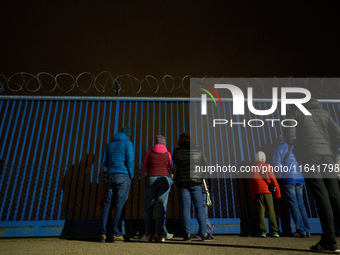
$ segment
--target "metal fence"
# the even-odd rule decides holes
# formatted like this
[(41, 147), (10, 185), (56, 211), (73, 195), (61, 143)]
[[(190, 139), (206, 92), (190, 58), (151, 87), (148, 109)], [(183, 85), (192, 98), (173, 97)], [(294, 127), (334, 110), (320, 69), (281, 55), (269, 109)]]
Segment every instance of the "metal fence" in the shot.
[[(85, 98), (21, 97), (15, 98), (3, 96), (0, 100), (0, 157), (3, 161), (0, 174), (0, 236), (5, 237), (18, 236), (61, 235), (68, 223), (74, 226), (80, 227), (98, 224), (100, 214), (96, 209), (104, 183), (104, 167), (99, 163), (105, 146), (123, 126), (130, 126), (132, 130), (131, 140), (135, 149), (135, 174), (125, 212), (125, 220), (144, 220), (144, 206), (145, 173), (142, 167), (146, 151), (154, 145), (156, 133), (166, 136), (168, 150), (172, 152), (176, 147), (179, 134), (190, 129), (190, 106), (187, 98)], [(213, 205), (209, 210), (209, 216), (218, 227), (219, 233), (238, 233), (242, 224), (256, 218), (255, 208), (250, 195), (248, 180), (222, 177), (215, 180), (215, 191)], [(265, 145), (267, 158), (271, 158), (271, 151), (275, 144), (275, 140), (281, 132), (280, 128), (271, 132), (265, 129), (260, 132), (235, 128), (230, 131), (225, 160), (233, 164), (251, 164), (254, 153)], [(173, 186), (169, 197), (167, 219), (175, 221), (180, 219), (180, 205), (177, 189)], [(304, 195), (308, 216), (313, 224), (318, 219), (311, 193), (307, 189)], [(333, 116), (339, 124), (340, 103), (328, 102), (322, 104)], [(276, 204), (279, 219), (289, 218), (289, 213), (284, 200)], [(214, 149), (205, 148), (205, 154), (210, 161)], [(267, 103), (258, 102), (257, 107), (268, 107)], [(223, 109), (229, 109), (228, 103), (223, 103)], [(314, 231), (319, 231), (320, 227), (316, 223)], [(201, 146), (201, 141), (195, 137), (197, 143)]]

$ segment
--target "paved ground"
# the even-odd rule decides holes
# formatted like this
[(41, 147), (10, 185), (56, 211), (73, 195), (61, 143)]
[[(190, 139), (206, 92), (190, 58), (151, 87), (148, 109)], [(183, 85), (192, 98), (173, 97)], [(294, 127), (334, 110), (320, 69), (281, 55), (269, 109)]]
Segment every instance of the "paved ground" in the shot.
[[(51, 238), (32, 238), (10, 239), (0, 239), (0, 255), (15, 254), (46, 254), (50, 255), (55, 254), (148, 254), (207, 254), (211, 255), (222, 254), (314, 254), (318, 254), (309, 250), (309, 247), (319, 241), (320, 235), (314, 235), (309, 238), (301, 239), (303, 238), (283, 237), (277, 238), (269, 237), (265, 238), (253, 237), (242, 237), (235, 235), (216, 235), (214, 242), (205, 242), (199, 241), (183, 242), (181, 237), (176, 237), (163, 243), (149, 243), (141, 242), (137, 239), (133, 238), (126, 242), (104, 243), (97, 242), (88, 238), (71, 238), (67, 239)], [(339, 244), (340, 238), (336, 238)]]

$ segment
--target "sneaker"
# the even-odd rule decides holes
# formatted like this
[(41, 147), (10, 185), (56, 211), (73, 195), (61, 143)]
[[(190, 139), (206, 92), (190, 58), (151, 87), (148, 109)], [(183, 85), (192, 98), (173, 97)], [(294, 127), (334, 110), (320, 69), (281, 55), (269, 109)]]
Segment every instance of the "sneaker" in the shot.
[(167, 233), (163, 233), (162, 235), (166, 240), (171, 239), (173, 238), (173, 234)]
[(214, 232), (216, 231), (216, 227), (214, 226), (212, 230), (209, 234), (212, 238)]
[(261, 237), (265, 238), (266, 236), (266, 232), (264, 231), (263, 230), (259, 236), (260, 237)]
[(293, 237), (306, 238), (307, 238), (307, 236), (301, 233), (297, 232), (295, 232), (294, 234), (293, 232)]
[(165, 238), (157, 234), (156, 234), (154, 238), (154, 242), (158, 243), (161, 242), (165, 242)]
[(203, 234), (202, 237), (202, 241), (212, 241), (215, 239), (212, 237), (208, 234)]
[(279, 236), (278, 232), (276, 232), (274, 231), (272, 235), (272, 237), (279, 237)]
[(151, 241), (151, 235), (150, 234), (148, 235), (144, 234), (142, 238), (140, 238), (140, 241), (148, 242)]
[(322, 244), (321, 241), (315, 245), (310, 247), (311, 250), (320, 251), (330, 251), (336, 253), (340, 253), (340, 249), (338, 249), (336, 242), (330, 243), (332, 244), (326, 245)]
[(184, 236), (183, 241), (191, 241), (191, 236), (192, 235), (188, 234)]
[(113, 239), (113, 241), (125, 241), (124, 237), (122, 236), (115, 236), (114, 234)]
[(105, 243), (106, 239), (106, 235), (101, 235), (100, 240), (100, 242)]

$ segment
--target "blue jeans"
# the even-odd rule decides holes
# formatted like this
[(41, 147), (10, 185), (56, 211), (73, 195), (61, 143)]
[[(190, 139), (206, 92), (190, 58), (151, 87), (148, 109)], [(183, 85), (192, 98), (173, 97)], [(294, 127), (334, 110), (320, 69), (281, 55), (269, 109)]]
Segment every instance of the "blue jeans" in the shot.
[(206, 223), (207, 229), (207, 233), (210, 233), (213, 229), (214, 227), (209, 220), (208, 213), (208, 207), (206, 203), (207, 195), (208, 194), (204, 193), (202, 195), (203, 201), (203, 205), (206, 217)]
[(106, 234), (106, 227), (109, 213), (111, 206), (116, 208), (115, 215), (114, 219), (112, 223), (112, 231), (113, 235), (118, 236), (122, 236), (121, 226), (122, 220), (122, 216), (124, 207), (128, 198), (131, 182), (131, 180), (128, 175), (124, 174), (113, 174), (109, 176), (108, 175), (107, 180), (106, 193), (101, 216), (101, 234), (104, 235)]
[(144, 220), (145, 226), (145, 233), (146, 235), (150, 234), (150, 230), (152, 222), (153, 209), (155, 201), (157, 201), (157, 207), (156, 230), (156, 234), (161, 235), (163, 232), (163, 224), (165, 219), (168, 199), (170, 188), (171, 187), (167, 176), (156, 176), (154, 177), (148, 177), (146, 181), (145, 194)]
[(285, 183), (284, 188), (285, 186), (285, 192), (289, 206), (291, 215), (293, 219), (296, 226), (296, 231), (301, 234), (308, 235), (310, 235), (310, 227), (308, 223), (307, 217), (307, 213), (305, 207), (303, 197), (303, 193), (304, 183)]
[(190, 211), (191, 203), (190, 197), (191, 198), (194, 204), (194, 206), (197, 212), (197, 218), (202, 234), (207, 234), (206, 216), (205, 213), (202, 201), (203, 201), (202, 195), (202, 191), (201, 186), (195, 186), (191, 187), (179, 189), (180, 196), (182, 203), (182, 208), (183, 220), (185, 231), (187, 235), (191, 234), (191, 227), (190, 223), (191, 217)]

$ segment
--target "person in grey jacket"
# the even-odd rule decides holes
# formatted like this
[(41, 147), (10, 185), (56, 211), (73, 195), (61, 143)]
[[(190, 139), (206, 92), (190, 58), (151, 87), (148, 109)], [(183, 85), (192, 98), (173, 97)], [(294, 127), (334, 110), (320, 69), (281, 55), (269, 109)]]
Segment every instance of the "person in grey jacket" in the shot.
[[(286, 119), (292, 119), (296, 121), (297, 125), (292, 121), (287, 120), (287, 125), (283, 129), (285, 142), (290, 145), (294, 145), (293, 153), (302, 169), (306, 184), (311, 190), (316, 203), (323, 234), (320, 241), (316, 245), (309, 247), (313, 250), (326, 250), (339, 252), (335, 238), (334, 217), (339, 225), (340, 223), (340, 191), (336, 175), (328, 169), (334, 168), (334, 158), (332, 148), (340, 146), (340, 128), (335, 122), (328, 112), (322, 108), (321, 104), (315, 99), (311, 98), (308, 102), (302, 105), (313, 115), (306, 115), (296, 108), (295, 108), (288, 113)], [(310, 171), (313, 166), (315, 171)], [(325, 166), (327, 171), (323, 172)], [(322, 169), (322, 172), (317, 170)]]
[(124, 127), (121, 132), (116, 134), (113, 140), (108, 143), (105, 149), (102, 161), (103, 165), (107, 168), (106, 177), (107, 182), (106, 185), (106, 192), (101, 215), (101, 242), (105, 242), (106, 238), (106, 228), (109, 212), (112, 205), (116, 208), (114, 219), (112, 223), (113, 241), (124, 241), (124, 239), (121, 228), (123, 209), (128, 198), (131, 182), (134, 176), (134, 152), (133, 145), (129, 138), (132, 130), (128, 127)]

